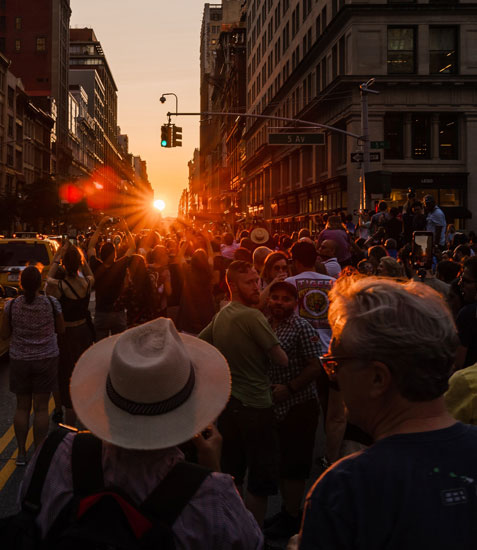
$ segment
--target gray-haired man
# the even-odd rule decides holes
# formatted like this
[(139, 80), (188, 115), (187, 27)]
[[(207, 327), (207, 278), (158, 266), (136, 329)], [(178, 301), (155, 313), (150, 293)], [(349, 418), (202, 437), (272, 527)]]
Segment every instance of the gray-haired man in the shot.
[(401, 284), (372, 277), (363, 279), (338, 281), (330, 294), (331, 305), (329, 315), (333, 336), (330, 353), (321, 360), (331, 380), (337, 383), (349, 413), (349, 420), (371, 435), (375, 442), (370, 448), (339, 461), (320, 478), (308, 496), (302, 529), (300, 549), (366, 549), (399, 548), (414, 549), (475, 548), (477, 507), (477, 427), (457, 423), (447, 412), (443, 397), (453, 365), (458, 340), (452, 317), (442, 298), (431, 288), (416, 282)]

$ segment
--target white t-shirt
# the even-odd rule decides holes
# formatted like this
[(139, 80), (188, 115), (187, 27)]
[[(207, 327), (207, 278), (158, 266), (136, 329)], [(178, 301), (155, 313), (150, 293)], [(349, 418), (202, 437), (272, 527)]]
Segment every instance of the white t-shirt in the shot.
[(331, 339), (331, 330), (328, 321), (328, 313), (329, 305), (328, 294), (332, 286), (336, 279), (332, 277), (311, 271), (307, 271), (295, 276), (289, 277), (285, 281), (295, 285), (298, 292), (298, 304), (296, 313), (302, 318), (306, 320), (317, 330), (322, 344), (323, 352), (327, 352)]
[(341, 272), (341, 267), (339, 263), (338, 262), (336, 257), (332, 258), (329, 258), (329, 259), (322, 262), (329, 276), (333, 277), (334, 278), (338, 278)]
[(435, 206), (433, 210), (427, 215), (427, 221), (426, 230), (432, 232), (435, 238), (436, 234), (436, 228), (441, 226), (440, 243), (433, 243), (441, 246), (445, 246), (445, 240), (446, 220), (445, 216), (443, 212), (439, 207)]

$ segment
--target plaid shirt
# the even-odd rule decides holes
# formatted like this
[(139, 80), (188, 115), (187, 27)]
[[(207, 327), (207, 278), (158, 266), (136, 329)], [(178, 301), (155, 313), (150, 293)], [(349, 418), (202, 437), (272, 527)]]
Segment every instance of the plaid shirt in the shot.
[[(319, 337), (315, 329), (305, 320), (301, 318), (294, 312), (290, 317), (283, 321), (275, 330), (281, 346), (288, 355), (289, 363), (287, 368), (272, 364), (269, 374), (272, 384), (285, 384), (300, 375), (310, 358), (318, 358), (322, 353)], [(306, 402), (313, 399), (317, 399), (316, 383), (313, 381), (300, 390), (293, 394), (286, 400), (274, 406), (274, 411), (278, 420), (283, 420), (292, 406)]]

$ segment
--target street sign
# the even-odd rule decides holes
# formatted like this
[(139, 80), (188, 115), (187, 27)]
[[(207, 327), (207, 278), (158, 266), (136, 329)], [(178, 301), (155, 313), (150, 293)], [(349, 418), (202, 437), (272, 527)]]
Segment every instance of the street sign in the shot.
[[(351, 162), (358, 163), (362, 163), (363, 161), (363, 152), (354, 152), (350, 154), (350, 156)], [(370, 152), (370, 162), (378, 162), (381, 160), (381, 156), (380, 152)]]
[(373, 149), (388, 149), (390, 148), (390, 144), (389, 141), (371, 141), (370, 144), (370, 148)]
[(270, 133), (268, 136), (268, 141), (269, 145), (314, 145), (312, 144), (320, 145), (324, 145), (325, 141), (324, 134), (320, 133)]

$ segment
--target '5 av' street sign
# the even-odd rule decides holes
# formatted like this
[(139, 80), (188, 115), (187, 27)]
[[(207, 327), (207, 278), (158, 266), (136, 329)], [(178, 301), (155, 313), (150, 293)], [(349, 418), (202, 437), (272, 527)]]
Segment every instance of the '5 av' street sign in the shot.
[(325, 141), (324, 138), (324, 134), (316, 133), (270, 133), (268, 136), (268, 141), (269, 145), (324, 145)]

